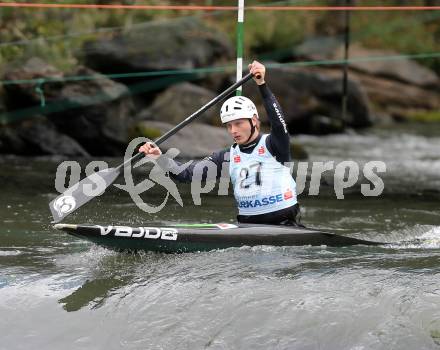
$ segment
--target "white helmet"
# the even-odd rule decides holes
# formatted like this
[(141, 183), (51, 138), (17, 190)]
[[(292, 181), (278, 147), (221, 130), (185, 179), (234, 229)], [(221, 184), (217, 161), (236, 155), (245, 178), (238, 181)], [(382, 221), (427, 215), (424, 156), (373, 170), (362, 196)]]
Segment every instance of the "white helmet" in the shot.
[(230, 98), (224, 102), (221, 108), (220, 115), (222, 123), (224, 124), (230, 121), (244, 118), (251, 119), (255, 115), (258, 117), (257, 109), (255, 105), (249, 98), (242, 96), (235, 96)]

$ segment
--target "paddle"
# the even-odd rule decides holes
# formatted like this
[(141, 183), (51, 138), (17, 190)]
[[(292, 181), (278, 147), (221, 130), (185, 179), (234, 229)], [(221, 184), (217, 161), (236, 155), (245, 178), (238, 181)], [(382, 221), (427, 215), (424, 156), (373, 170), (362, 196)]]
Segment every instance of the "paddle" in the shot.
[[(101, 195), (116, 179), (120, 174), (121, 170), (132, 162), (140, 159), (146, 154), (142, 153), (138, 153), (115, 168), (110, 168), (99, 171), (82, 180), (68, 189), (49, 203), (49, 205), (53, 218), (52, 223), (58, 223), (71, 213), (95, 197)], [(253, 77), (251, 72), (206, 104), (159, 138), (154, 143), (159, 145), (190, 123), (211, 107), (224, 99), (240, 86), (245, 83)]]

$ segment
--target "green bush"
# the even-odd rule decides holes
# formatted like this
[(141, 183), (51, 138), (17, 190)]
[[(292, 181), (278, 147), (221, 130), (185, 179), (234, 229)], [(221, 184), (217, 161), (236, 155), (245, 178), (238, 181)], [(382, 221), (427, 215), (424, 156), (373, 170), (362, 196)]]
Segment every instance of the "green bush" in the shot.
[(440, 121), (440, 111), (436, 110), (437, 111), (428, 111), (413, 113), (408, 115), (407, 118), (410, 121), (420, 122), (427, 123), (439, 123)]

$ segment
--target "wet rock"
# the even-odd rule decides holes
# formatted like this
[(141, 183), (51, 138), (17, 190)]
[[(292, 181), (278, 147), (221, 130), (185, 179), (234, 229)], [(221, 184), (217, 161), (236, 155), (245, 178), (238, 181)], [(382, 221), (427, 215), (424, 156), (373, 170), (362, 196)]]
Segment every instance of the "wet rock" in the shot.
[(336, 133), (342, 133), (345, 128), (345, 123), (340, 119), (331, 118), (324, 115), (312, 115), (308, 120), (308, 127), (311, 133), (317, 135), (324, 135)]
[[(37, 114), (42, 114), (48, 117), (60, 132), (76, 140), (91, 154), (96, 156), (107, 155), (123, 155), (128, 139), (128, 127), (132, 122), (135, 108), (127, 87), (111, 80), (85, 67), (78, 67), (68, 75), (63, 75), (54, 68), (37, 59), (30, 59), (23, 68), (13, 69), (5, 75), (10, 79), (38, 79), (42, 73), (61, 80), (56, 82), (48, 82), (42, 86), (46, 103), (44, 107), (40, 106), (41, 97), (32, 85), (27, 84), (5, 85), (5, 92), (10, 121), (20, 114), (20, 118), (31, 118)], [(77, 77), (82, 76), (86, 79), (68, 79), (72, 76)], [(27, 111), (26, 107), (33, 107)]]
[[(388, 115), (398, 119), (400, 118), (405, 119), (410, 115), (424, 111), (438, 111), (440, 108), (440, 98), (439, 93), (434, 90), (408, 84), (394, 80), (372, 76), (359, 72), (350, 72), (350, 78), (354, 81), (361, 85), (363, 89), (368, 96), (374, 109), (373, 113), (377, 116), (382, 115)], [(328, 69), (327, 74), (331, 75), (336, 73)]]
[(130, 30), (118, 34), (111, 38), (104, 38), (87, 42), (84, 46), (84, 60), (88, 66), (100, 72), (111, 73), (154, 71), (177, 69), (188, 69), (219, 64), (232, 58), (234, 53), (233, 47), (226, 36), (208, 27), (197, 18), (175, 19), (145, 23), (133, 26)]
[[(1, 88), (0, 89), (0, 115), (1, 115), (6, 112), (6, 109), (5, 104), (3, 98), (3, 96)], [(2, 121), (0, 118), (0, 122)]]
[[(165, 151), (171, 148), (177, 148), (180, 152), (179, 157), (186, 158), (202, 158), (208, 156), (213, 152), (229, 147), (233, 142), (226, 129), (198, 123), (192, 123), (184, 128), (160, 145), (161, 149)], [(176, 125), (158, 121), (141, 121), (134, 127), (132, 137), (144, 136), (153, 139), (172, 129)]]
[(77, 140), (93, 155), (123, 155), (128, 140), (128, 128), (133, 119), (134, 111), (134, 105), (127, 88), (123, 85), (106, 78), (87, 68), (80, 67), (72, 75), (77, 76), (89, 76), (95, 79), (89, 80), (68, 82), (59, 92), (58, 99), (65, 107), (63, 110), (50, 114), (50, 118), (59, 129)]
[[(350, 68), (373, 75), (427, 88), (439, 87), (440, 82), (439, 78), (434, 72), (412, 60), (405, 58), (401, 58), (394, 60), (376, 60), (378, 59), (368, 60), (369, 57), (387, 57), (398, 56), (402, 54), (388, 50), (378, 50), (366, 49), (358, 45), (353, 45), (350, 49), (350, 58), (355, 60), (367, 58), (365, 61), (361, 60), (352, 62), (349, 64)], [(342, 56), (342, 49), (340, 48), (336, 54)]]
[[(61, 81), (46, 83), (44, 81), (63, 79), (64, 75), (61, 71), (50, 65), (38, 57), (32, 57), (23, 66), (12, 68), (7, 68), (5, 73), (3, 79), (7, 81), (14, 82), (22, 81), (22, 83), (5, 84), (3, 87), (5, 94), (5, 103), (9, 110), (37, 106), (41, 104), (41, 95), (38, 88), (44, 90), (44, 98), (48, 101), (55, 100), (62, 85)], [(24, 82), (35, 80), (35, 82)]]
[[(151, 107), (143, 111), (135, 119), (150, 119), (169, 123), (173, 124), (177, 124), (196, 111), (216, 96), (214, 92), (190, 83), (180, 83), (169, 88), (165, 91), (157, 96)], [(218, 108), (212, 107), (201, 116), (194, 122), (198, 122), (208, 123), (220, 126), (221, 124), (218, 112)]]
[(293, 159), (301, 160), (305, 160), (309, 158), (308, 152), (307, 152), (303, 146), (295, 142), (291, 142), (290, 145), (290, 150), (292, 158)]
[(0, 153), (5, 154), (11, 154), (31, 156), (40, 155), (54, 155), (77, 156), (88, 156), (88, 152), (76, 141), (67, 135), (61, 134), (49, 120), (41, 115), (32, 119), (0, 127)]
[(298, 58), (313, 60), (317, 61), (319, 60), (330, 59), (334, 54), (341, 46), (343, 42), (340, 38), (334, 37), (313, 37), (308, 39), (299, 45), (294, 48), (294, 56)]
[[(434, 72), (412, 60), (405, 58), (391, 59), (387, 59), (387, 57), (399, 56), (399, 53), (389, 50), (368, 49), (358, 44), (352, 44), (349, 49), (349, 55), (352, 62), (348, 63), (350, 68), (374, 76), (387, 78), (401, 82), (428, 88), (438, 88), (440, 82), (439, 78)], [(343, 44), (340, 40), (333, 38), (324, 38), (320, 37), (310, 39), (295, 48), (295, 56), (313, 60), (341, 60), (344, 56), (344, 48)]]
[(359, 76), (359, 78), (372, 100), (385, 111), (386, 111), (392, 115), (402, 114), (403, 115), (407, 114), (411, 109), (432, 110), (440, 110), (440, 98), (439, 93), (414, 86), (409, 86), (405, 84), (397, 82), (390, 83), (384, 80), (371, 80), (363, 76)]
[[(268, 72), (267, 81), (268, 85), (279, 101), (285, 115), (290, 133), (302, 133), (323, 134), (343, 131), (346, 126), (357, 128), (367, 127), (372, 125), (369, 102), (368, 98), (359, 84), (352, 80), (348, 81), (347, 113), (346, 120), (342, 120), (342, 110), (341, 106), (342, 96), (342, 85), (341, 80), (317, 69), (309, 69), (285, 67), (281, 68), (273, 68)], [(258, 104), (259, 111), (265, 111), (261, 103), (261, 97), (254, 84), (247, 84), (244, 88), (244, 95), (251, 97)]]

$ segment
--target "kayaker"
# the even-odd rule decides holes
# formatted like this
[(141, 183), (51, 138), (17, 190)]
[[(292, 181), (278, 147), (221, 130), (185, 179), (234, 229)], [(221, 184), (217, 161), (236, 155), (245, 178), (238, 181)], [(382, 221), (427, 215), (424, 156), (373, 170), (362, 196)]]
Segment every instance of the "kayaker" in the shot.
[(229, 148), (214, 153), (210, 156), (198, 162), (194, 162), (183, 171), (177, 170), (181, 164), (163, 155), (160, 149), (151, 143), (146, 143), (138, 150), (155, 159), (158, 165), (165, 170), (170, 172), (171, 177), (181, 182), (191, 182), (196, 164), (203, 162), (213, 162), (217, 167), (217, 180), (221, 175), (222, 166), (227, 162), (239, 213), (237, 219), (239, 223), (268, 224), (279, 224), (300, 226), (300, 212), (296, 194), (296, 184), (290, 173), (290, 169), (282, 164), (291, 160), (289, 135), (280, 105), (265, 81), (265, 66), (255, 60), (249, 67), (250, 72), (254, 75), (254, 80), (258, 86), (271, 127), (270, 134), (260, 134), (260, 121), (258, 112), (255, 105), (250, 99), (243, 96), (234, 96), (225, 101), (221, 107), (220, 116), (222, 121), (235, 143)]

